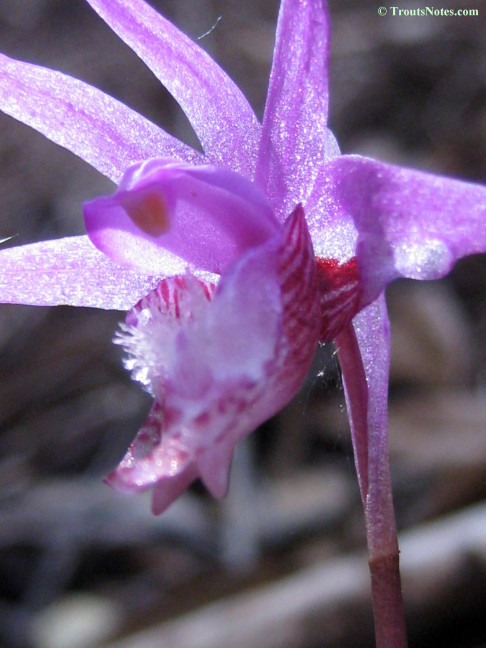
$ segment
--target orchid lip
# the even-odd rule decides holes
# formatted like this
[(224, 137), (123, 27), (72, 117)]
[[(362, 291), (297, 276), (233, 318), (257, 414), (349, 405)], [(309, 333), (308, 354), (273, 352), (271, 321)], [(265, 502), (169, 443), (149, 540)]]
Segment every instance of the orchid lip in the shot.
[[(124, 491), (137, 491), (155, 486), (154, 507), (159, 511), (171, 502), (161, 498), (164, 487), (167, 492), (200, 476), (212, 494), (221, 498), (226, 492), (234, 445), (289, 400), (304, 377), (313, 358), (318, 338), (318, 309), (315, 261), (302, 208), (299, 206), (282, 229), (265, 243), (249, 250), (229, 267), (216, 287), (187, 275), (165, 279), (133, 308), (115, 341), (124, 347), (128, 355), (126, 365), (133, 375), (154, 397), (154, 406), (119, 468), (108, 478), (111, 485)], [(302, 321), (303, 309), (309, 314), (308, 320)]]

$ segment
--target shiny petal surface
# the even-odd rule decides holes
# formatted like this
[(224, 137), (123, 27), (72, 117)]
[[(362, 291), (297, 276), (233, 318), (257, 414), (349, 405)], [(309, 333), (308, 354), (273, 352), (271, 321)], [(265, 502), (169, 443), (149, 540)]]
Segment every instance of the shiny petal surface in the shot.
[(59, 72), (42, 67), (17, 61), (0, 54), (0, 110), (37, 130), (52, 141), (66, 148), (115, 182), (119, 181), (127, 167), (148, 157), (169, 156), (196, 163), (201, 158), (200, 154), (163, 131), (163, 130), (123, 104), (91, 86)]
[(406, 277), (425, 280), (437, 279), (448, 273), (460, 257), (486, 251), (486, 187), (393, 166), (357, 156), (343, 156), (328, 163), (327, 172), (333, 183), (333, 206), (344, 223), (352, 219), (358, 233), (357, 254), (363, 286), (363, 303), (368, 303), (378, 295), (390, 281), (398, 277)]
[(256, 180), (266, 191), (274, 207), (282, 219), (299, 203), (303, 203), (305, 208), (320, 166), (329, 159), (339, 154), (338, 146), (332, 134), (327, 128), (328, 98), (328, 72), (330, 31), (328, 11), (324, 0), (282, 0), (278, 21), (273, 62), (264, 116), (262, 140), (260, 146)]
[(117, 192), (112, 196), (96, 199), (83, 206), (87, 233), (95, 245), (115, 262), (147, 274), (159, 274), (165, 272), (165, 256), (159, 252), (165, 248), (202, 270), (220, 273), (228, 263), (250, 248), (261, 244), (277, 232), (279, 226), (264, 195), (255, 185), (238, 174), (212, 166), (192, 166), (178, 162), (163, 160), (150, 160), (128, 170)]
[(180, 104), (199, 138), (209, 161), (229, 168), (251, 178), (253, 174), (261, 128), (250, 106), (240, 90), (207, 53), (142, 0), (87, 0), (103, 19), (141, 58)]
[(136, 372), (149, 359), (147, 376), (156, 399), (156, 406), (119, 468), (107, 480), (120, 490), (135, 491), (155, 485), (153, 509), (160, 512), (191, 479), (200, 476), (212, 494), (218, 498), (225, 494), (235, 444), (283, 406), (297, 391), (312, 361), (319, 334), (318, 307), (314, 256), (302, 210), (298, 208), (278, 234), (263, 245), (246, 252), (223, 276), (211, 302), (209, 289), (189, 276), (172, 279), (162, 283), (152, 297), (128, 319), (125, 343)]
[[(87, 236), (78, 236), (15, 247), (0, 250), (0, 302), (46, 306), (51, 305), (68, 305), (120, 310), (128, 310), (145, 294), (157, 284), (158, 278), (143, 276), (115, 264), (93, 246)], [(183, 271), (188, 264), (166, 252), (165, 257), (167, 274)]]
[(332, 169), (332, 164), (321, 165), (315, 172), (315, 178), (304, 205), (308, 226), (313, 242), (316, 257), (323, 259), (333, 259), (343, 263), (349, 262), (356, 254), (358, 233), (351, 214), (342, 209), (340, 204), (336, 197)]

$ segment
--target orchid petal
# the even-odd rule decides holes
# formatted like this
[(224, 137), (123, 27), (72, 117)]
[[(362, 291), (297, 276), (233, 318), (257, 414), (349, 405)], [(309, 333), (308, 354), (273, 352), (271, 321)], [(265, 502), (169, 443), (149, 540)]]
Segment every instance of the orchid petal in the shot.
[(390, 281), (398, 277), (406, 277), (425, 280), (436, 279), (447, 274), (458, 259), (467, 255), (486, 251), (486, 187), (402, 168), (357, 156), (343, 156), (328, 163), (327, 173), (333, 180), (334, 207), (344, 221), (352, 218), (358, 232), (357, 253), (363, 288), (363, 304), (368, 303), (378, 295)]
[(249, 248), (261, 244), (275, 233), (279, 226), (263, 193), (252, 183), (241, 176), (227, 170), (206, 165), (195, 167), (172, 160), (151, 160), (128, 169), (115, 195), (102, 197), (85, 204), (84, 213), (87, 233), (94, 244), (115, 262), (147, 274), (159, 274), (165, 270), (165, 256), (159, 252), (164, 248), (203, 270), (220, 273), (227, 264)]
[[(243, 254), (224, 274), (211, 302), (209, 287), (189, 276), (167, 279), (128, 316), (124, 345), (129, 352), (129, 360), (138, 380), (148, 378), (157, 403), (120, 467), (109, 477), (109, 483), (120, 490), (136, 491), (156, 484), (153, 509), (159, 511), (169, 504), (189, 478), (199, 475), (215, 497), (223, 497), (227, 488), (229, 470), (235, 444), (283, 406), (297, 391), (312, 361), (319, 333), (318, 304), (314, 257), (302, 209), (298, 208), (281, 230), (264, 244)], [(140, 373), (144, 362), (148, 369), (144, 377)]]
[[(167, 478), (182, 475), (187, 472), (190, 462), (189, 454), (177, 448), (174, 444), (162, 442), (161, 431), (163, 426), (164, 412), (162, 406), (156, 401), (143, 425), (118, 468), (106, 478), (105, 482), (114, 488), (122, 492), (140, 492), (160, 481), (162, 475)], [(174, 488), (174, 480), (170, 480), (170, 486)]]
[(117, 183), (127, 167), (138, 161), (155, 156), (169, 156), (196, 163), (201, 157), (199, 153), (180, 142), (140, 115), (123, 104), (84, 82), (50, 69), (14, 60), (0, 54), (0, 110), (37, 130), (54, 142), (68, 149)]
[[(143, 276), (115, 264), (95, 248), (86, 236), (77, 236), (9, 248), (0, 250), (0, 302), (46, 306), (51, 305), (68, 305), (120, 310), (127, 310), (158, 283), (157, 277)], [(187, 263), (168, 253), (160, 252), (166, 263), (165, 270), (168, 275), (185, 269)]]
[(212, 496), (218, 499), (223, 498), (228, 492), (230, 477), (230, 470), (233, 458), (235, 444), (229, 437), (216, 444), (208, 451), (201, 453), (197, 460), (196, 466), (201, 479)]
[(178, 102), (188, 117), (199, 139), (210, 162), (228, 167), (252, 178), (261, 128), (250, 106), (240, 90), (207, 53), (142, 0), (87, 0), (95, 11), (147, 65)]
[(319, 167), (330, 158), (340, 153), (333, 135), (327, 128), (328, 98), (329, 17), (323, 0), (282, 0), (278, 21), (273, 63), (266, 104), (256, 177), (256, 181), (264, 188), (274, 207), (282, 219), (298, 203), (305, 204)]
[(192, 465), (182, 471), (178, 476), (163, 478), (157, 483), (153, 489), (151, 510), (154, 515), (159, 515), (165, 511), (171, 503), (181, 496), (184, 492), (197, 477), (194, 467)]

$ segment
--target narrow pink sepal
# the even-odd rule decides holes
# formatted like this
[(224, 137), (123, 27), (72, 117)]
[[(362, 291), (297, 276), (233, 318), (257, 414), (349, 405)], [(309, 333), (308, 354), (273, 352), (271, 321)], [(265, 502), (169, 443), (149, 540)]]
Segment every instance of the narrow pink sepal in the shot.
[(193, 266), (206, 271), (220, 273), (229, 263), (247, 250), (264, 242), (277, 231), (278, 224), (264, 194), (252, 183), (239, 175), (224, 169), (207, 165), (194, 167), (178, 161), (153, 159), (130, 168), (126, 173), (117, 192), (111, 196), (98, 198), (83, 205), (87, 233), (94, 244), (115, 262), (147, 274), (162, 274), (166, 268), (164, 249), (184, 259)]
[(126, 168), (138, 161), (157, 156), (168, 156), (195, 163), (202, 159), (200, 154), (176, 139), (128, 107), (97, 89), (74, 78), (46, 68), (14, 60), (0, 54), (0, 110), (37, 130), (51, 140), (69, 150), (115, 182), (119, 181)]
[(279, 217), (283, 220), (297, 203), (303, 203), (305, 209), (308, 198), (312, 192), (317, 170), (329, 159), (339, 154), (339, 149), (334, 137), (327, 127), (328, 99), (328, 73), (330, 34), (330, 22), (325, 0), (282, 0), (278, 20), (274, 53), (263, 123), (263, 128), (255, 181), (263, 187)]
[(205, 51), (142, 0), (87, 0), (95, 11), (146, 64), (180, 104), (199, 138), (209, 161), (241, 173), (250, 179), (253, 175), (261, 127), (242, 92)]
[[(41, 242), (29, 245), (0, 249), (0, 302), (43, 306), (56, 305), (68, 305), (120, 310), (127, 310), (156, 285), (160, 279), (152, 276), (143, 276), (114, 263), (92, 245), (87, 236), (77, 236)], [(164, 272), (169, 274), (183, 271), (188, 263), (161, 251), (161, 255), (165, 260)]]

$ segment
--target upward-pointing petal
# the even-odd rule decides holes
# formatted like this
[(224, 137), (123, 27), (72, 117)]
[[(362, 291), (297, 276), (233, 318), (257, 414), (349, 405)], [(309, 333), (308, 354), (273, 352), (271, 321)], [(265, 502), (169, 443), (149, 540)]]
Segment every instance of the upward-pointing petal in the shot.
[(257, 148), (261, 128), (255, 116), (242, 92), (205, 51), (142, 0), (88, 0), (91, 6), (120, 37), (128, 45), (136, 52), (180, 104), (190, 121), (201, 142), (208, 159), (213, 163), (228, 167), (252, 178), (256, 160)]
[(37, 130), (54, 142), (68, 149), (115, 182), (119, 181), (126, 168), (136, 162), (156, 155), (175, 157), (182, 160), (196, 162), (202, 158), (199, 154), (120, 102), (84, 82), (50, 69), (14, 60), (0, 54), (0, 110)]
[(282, 218), (299, 202), (305, 204), (314, 183), (315, 174), (322, 163), (340, 152), (332, 134), (327, 128), (328, 99), (329, 21), (325, 0), (282, 0), (278, 22), (273, 62), (264, 116), (262, 137), (255, 180), (265, 189), (275, 209), (279, 209)]

